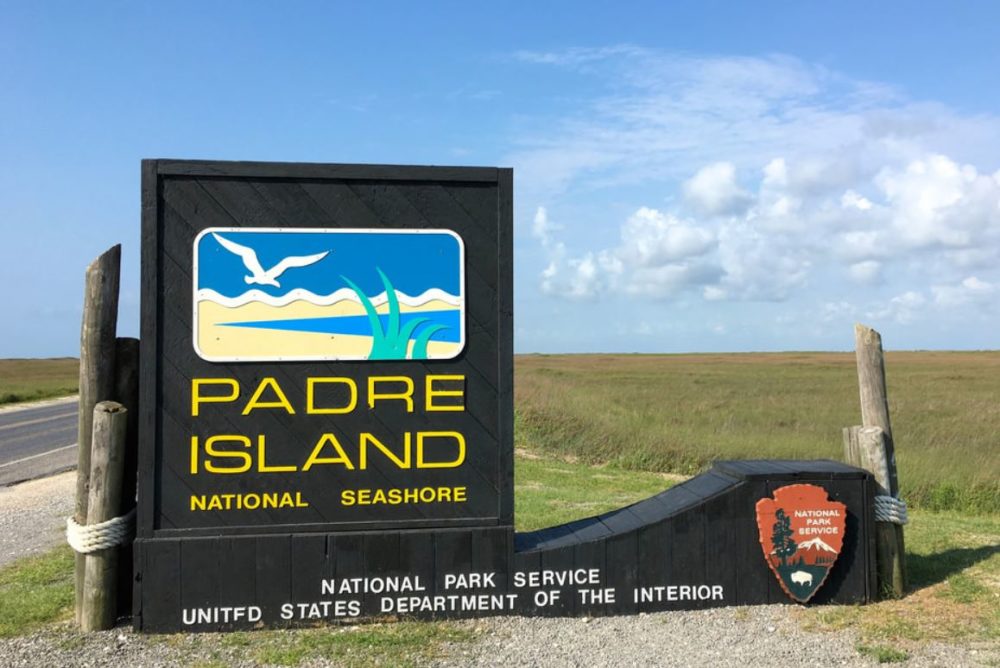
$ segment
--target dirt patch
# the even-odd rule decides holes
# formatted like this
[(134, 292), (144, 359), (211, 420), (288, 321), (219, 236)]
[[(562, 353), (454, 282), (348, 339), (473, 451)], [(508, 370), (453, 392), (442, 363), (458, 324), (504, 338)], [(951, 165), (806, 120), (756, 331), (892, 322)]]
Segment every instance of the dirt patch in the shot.
[(0, 567), (12, 562), (21, 557), (46, 551), (64, 540), (65, 518), (73, 513), (76, 475), (73, 471), (0, 489)]

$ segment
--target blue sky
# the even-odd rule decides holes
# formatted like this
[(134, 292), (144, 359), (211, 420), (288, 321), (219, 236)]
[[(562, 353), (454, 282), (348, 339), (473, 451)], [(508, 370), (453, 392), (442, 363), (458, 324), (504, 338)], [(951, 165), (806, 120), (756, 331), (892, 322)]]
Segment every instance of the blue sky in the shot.
[(6, 286), (0, 330), (0, 357), (74, 355), (78, 344), (83, 269), (104, 248), (121, 241), (124, 255), (121, 332), (138, 333), (139, 160), (150, 157), (511, 166), (515, 171), (515, 339), (518, 352), (643, 351), (842, 350), (851, 348), (855, 320), (877, 327), (889, 348), (996, 348), (1000, 322), (1000, 45), (995, 35), (1000, 9), (990, 2), (943, 3), (933, 8), (911, 3), (576, 3), (530, 3), (0, 3), (0, 278)]

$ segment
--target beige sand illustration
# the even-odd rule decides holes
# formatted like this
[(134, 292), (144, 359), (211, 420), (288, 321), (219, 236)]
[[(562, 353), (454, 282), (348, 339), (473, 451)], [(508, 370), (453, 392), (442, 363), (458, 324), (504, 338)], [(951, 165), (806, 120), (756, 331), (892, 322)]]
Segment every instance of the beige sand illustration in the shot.
[[(345, 300), (329, 305), (317, 305), (304, 300), (297, 300), (282, 306), (273, 306), (256, 300), (231, 308), (206, 298), (196, 302), (196, 348), (201, 356), (208, 360), (314, 359), (364, 359), (372, 348), (373, 337), (369, 336), (291, 331), (286, 330), (227, 326), (221, 323), (230, 323), (346, 316), (365, 316), (364, 307), (356, 301)], [(451, 342), (432, 341), (427, 346), (428, 357), (440, 359), (454, 357), (462, 344)], [(440, 300), (433, 299), (416, 307), (399, 303), (400, 314), (426, 311), (458, 310), (456, 306)], [(375, 307), (379, 314), (389, 313), (388, 303)], [(275, 350), (284, 351), (280, 358), (274, 355)], [(413, 340), (408, 347), (412, 352)]]

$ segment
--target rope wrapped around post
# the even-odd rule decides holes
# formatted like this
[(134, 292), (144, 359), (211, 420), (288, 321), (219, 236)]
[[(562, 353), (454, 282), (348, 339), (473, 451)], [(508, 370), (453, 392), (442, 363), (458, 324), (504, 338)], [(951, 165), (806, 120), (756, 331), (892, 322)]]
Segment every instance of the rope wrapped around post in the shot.
[(878, 522), (890, 522), (901, 526), (908, 523), (907, 506), (904, 500), (892, 496), (884, 495), (876, 495), (874, 498), (874, 504), (875, 520)]
[(135, 534), (135, 520), (136, 512), (133, 508), (129, 513), (99, 523), (84, 525), (77, 523), (73, 517), (68, 517), (66, 521), (66, 538), (68, 543), (77, 554), (87, 554), (129, 543)]

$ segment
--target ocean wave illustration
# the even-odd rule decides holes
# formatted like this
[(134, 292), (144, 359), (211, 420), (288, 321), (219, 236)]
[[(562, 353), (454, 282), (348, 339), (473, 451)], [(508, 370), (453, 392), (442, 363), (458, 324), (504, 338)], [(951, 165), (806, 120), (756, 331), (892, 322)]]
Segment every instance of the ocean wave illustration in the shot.
[[(328, 295), (318, 295), (306, 289), (296, 288), (283, 295), (273, 296), (259, 290), (250, 290), (235, 297), (227, 297), (209, 288), (204, 288), (197, 291), (195, 295), (196, 301), (210, 301), (232, 309), (253, 302), (257, 302), (277, 307), (284, 306), (296, 301), (305, 301), (311, 304), (322, 306), (328, 306), (344, 301), (352, 301), (360, 304), (361, 300), (351, 288), (342, 288)], [(438, 288), (432, 288), (419, 295), (411, 296), (396, 290), (397, 299), (400, 303), (412, 307), (418, 307), (435, 300), (439, 300), (456, 307), (462, 306), (462, 298), (448, 293)], [(376, 308), (388, 301), (387, 292), (382, 293), (369, 299)]]

